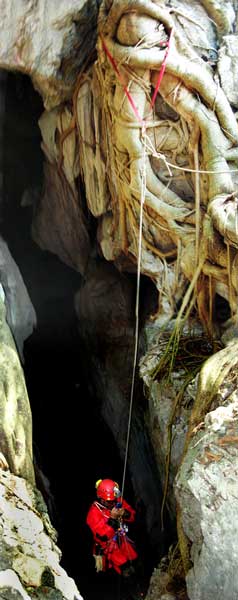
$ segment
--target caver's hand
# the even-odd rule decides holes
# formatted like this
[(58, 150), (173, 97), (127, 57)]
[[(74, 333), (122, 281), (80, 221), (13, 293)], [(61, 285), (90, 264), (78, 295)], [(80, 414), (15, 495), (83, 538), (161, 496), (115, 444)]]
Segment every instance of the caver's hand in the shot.
[(116, 519), (122, 518), (124, 515), (124, 508), (121, 508), (113, 507), (111, 511), (111, 518)]

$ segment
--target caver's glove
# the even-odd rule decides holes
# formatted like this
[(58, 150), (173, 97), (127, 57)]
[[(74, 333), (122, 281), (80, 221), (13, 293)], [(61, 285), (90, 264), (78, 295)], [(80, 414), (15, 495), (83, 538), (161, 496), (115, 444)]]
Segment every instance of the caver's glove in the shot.
[(118, 519), (123, 518), (123, 517), (125, 513), (125, 509), (121, 507), (122, 508), (113, 507), (111, 511), (111, 515), (110, 515), (112, 519)]

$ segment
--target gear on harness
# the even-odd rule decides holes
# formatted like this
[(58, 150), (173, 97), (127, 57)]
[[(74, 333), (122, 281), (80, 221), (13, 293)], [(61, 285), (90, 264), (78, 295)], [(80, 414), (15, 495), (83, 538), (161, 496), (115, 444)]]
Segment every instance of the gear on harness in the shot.
[(100, 572), (104, 570), (103, 560), (103, 556), (102, 555), (98, 555), (94, 554), (93, 556), (95, 560), (95, 567), (97, 572)]

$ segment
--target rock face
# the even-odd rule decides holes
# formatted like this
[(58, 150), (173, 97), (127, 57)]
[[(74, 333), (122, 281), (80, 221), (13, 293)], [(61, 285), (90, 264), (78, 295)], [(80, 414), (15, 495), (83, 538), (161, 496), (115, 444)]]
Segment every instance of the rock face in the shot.
[(0, 470), (0, 553), (0, 597), (10, 600), (83, 600), (72, 579), (68, 577), (60, 564), (61, 553), (56, 544), (56, 533), (50, 523), (46, 507), (40, 493), (22, 478), (17, 477), (6, 471)]
[[(141, 272), (152, 279), (159, 291), (158, 332), (167, 321), (167, 342), (172, 329), (168, 323), (177, 315), (177, 332), (181, 335), (183, 317), (195, 307), (192, 296), (196, 297), (196, 314), (211, 337), (220, 336), (222, 327), (215, 300), (218, 295), (228, 304), (234, 324), (237, 318), (237, 201), (233, 175), (230, 171), (230, 162), (237, 159), (237, 125), (231, 104), (236, 105), (235, 38), (232, 34), (236, 14), (231, 3), (209, 0), (189, 2), (135, 2), (131, 12), (123, 1), (105, 1), (100, 7), (97, 61), (76, 88), (73, 103), (44, 114), (41, 120), (44, 153), (53, 182), (53, 169), (67, 180), (70, 189), (77, 191), (77, 181), (80, 174), (85, 185), (87, 209), (95, 218), (100, 257), (112, 262), (121, 270), (134, 272), (138, 256), (139, 205), (144, 192)], [(81, 334), (87, 341), (91, 355), (95, 389), (102, 402), (102, 415), (112, 430), (123, 457), (125, 448), (126, 417), (129, 400), (133, 342), (131, 308), (132, 296), (113, 271), (102, 263), (102, 268), (93, 272), (84, 269), (85, 281), (76, 300), (76, 311), (80, 322)], [(166, 386), (164, 377), (147, 377), (147, 373), (167, 350), (158, 334), (152, 353), (147, 345), (141, 375), (147, 385), (149, 429), (170, 512), (175, 517), (176, 501), (173, 489), (175, 476), (184, 452), (185, 439), (193, 423), (195, 428), (202, 423), (209, 406), (203, 403), (203, 413), (196, 408), (197, 388), (196, 375), (206, 357), (202, 351), (200, 364), (195, 363), (203, 342), (188, 337), (176, 341), (179, 366), (171, 370), (167, 362), (170, 380)], [(193, 567), (187, 575), (188, 594), (192, 600), (210, 600), (209, 594), (227, 593), (226, 582), (222, 585), (222, 564), (216, 556), (218, 545), (214, 504), (220, 507), (219, 470), (223, 481), (223, 457), (206, 447), (206, 424), (204, 437), (198, 433), (193, 436), (176, 480), (176, 498), (180, 508), (183, 533), (187, 538), (188, 556)], [(147, 507), (158, 494), (159, 485), (150, 475), (146, 461), (145, 422), (136, 408), (132, 430), (129, 461), (133, 466), (132, 480), (136, 491)], [(168, 42), (168, 32), (173, 29), (174, 36), (159, 94), (151, 112), (151, 101), (164, 55), (161, 47)], [(44, 197), (37, 209), (33, 229), (42, 240), (52, 203)], [(147, 514), (148, 529), (158, 535), (159, 510), (154, 511), (154, 506)], [(226, 502), (221, 509), (222, 534), (228, 518), (231, 493), (229, 483)], [(228, 536), (219, 551), (225, 564), (231, 532), (227, 525)], [(147, 119), (146, 154), (140, 118)], [(124, 91), (127, 85), (137, 108), (137, 114)], [(225, 71), (228, 58), (231, 74), (228, 82)], [(194, 423), (194, 405), (201, 418)], [(70, 249), (72, 266), (76, 246)], [(207, 171), (204, 177), (197, 175), (200, 169)], [(183, 356), (184, 345), (187, 353), (188, 364)], [(231, 594), (237, 593), (235, 580)], [(210, 472), (207, 457), (213, 464)], [(153, 39), (147, 39), (152, 29)], [(140, 177), (146, 170), (146, 180)], [(212, 478), (207, 484), (207, 472)], [(210, 576), (210, 588), (205, 589)], [(225, 48), (218, 53), (219, 44)], [(217, 23), (215, 30), (211, 18)], [(211, 437), (212, 448), (216, 440)]]
[(13, 0), (9, 4), (8, 0), (0, 0), (1, 21), (0, 44), (0, 68), (8, 70), (18, 70), (30, 76), (36, 88), (42, 96), (46, 109), (52, 108), (71, 96), (78, 73), (87, 60), (95, 45), (95, 36), (97, 12), (97, 0), (70, 0), (66, 2), (59, 0)]
[[(211, 334), (216, 327), (213, 302), (217, 293), (228, 302), (232, 314), (236, 314), (238, 293), (237, 279), (229, 263), (237, 259), (236, 188), (229, 162), (237, 156), (238, 126), (230, 103), (231, 91), (236, 85), (235, 77), (231, 78), (228, 98), (225, 89), (217, 85), (217, 48), (220, 40), (208, 15), (212, 14), (219, 29), (222, 17), (227, 19), (225, 30), (229, 32), (234, 23), (235, 14), (229, 2), (226, 6), (206, 0), (202, 3), (194, 2), (191, 8), (186, 0), (180, 0), (178, 10), (177, 3), (134, 3), (132, 13), (123, 2), (101, 2), (98, 20), (97, 59), (86, 75), (77, 82), (72, 104), (44, 114), (43, 148), (47, 162), (55, 163), (60, 174), (64, 173), (70, 187), (74, 189), (79, 172), (84, 183), (88, 211), (96, 220), (98, 247), (105, 260), (114, 262), (121, 270), (134, 269), (139, 255), (138, 238), (140, 203), (144, 194), (144, 203), (141, 257), (141, 272), (152, 279), (159, 292), (159, 315), (161, 324), (173, 318), (189, 284), (191, 295), (198, 280), (198, 314)], [(163, 46), (170, 43), (168, 35), (173, 30), (173, 36), (164, 74), (154, 106), (153, 99), (164, 54)], [(195, 164), (207, 173), (199, 181), (199, 217), (201, 236), (198, 248), (198, 214), (195, 218), (198, 187), (191, 164)], [(146, 141), (141, 134), (141, 123), (144, 118), (146, 125)], [(124, 94), (126, 85), (130, 91), (131, 97)], [(39, 209), (44, 215), (44, 198)], [(214, 290), (208, 287), (213, 277)], [(141, 173), (147, 174), (142, 184)], [(220, 60), (219, 77), (223, 68)], [(232, 55), (231, 62), (235, 67), (235, 59)], [(226, 216), (229, 201), (229, 220)], [(198, 137), (193, 140), (195, 128)]]
[(4, 153), (3, 148), (3, 129), (4, 125), (5, 107), (5, 101), (6, 79), (7, 75), (4, 71), (0, 71), (0, 198), (2, 201), (3, 183), (3, 157)]
[[(187, 537), (192, 568), (188, 571), (186, 579), (189, 598), (193, 600), (212, 600), (215, 596), (232, 600), (236, 599), (238, 592), (238, 575), (236, 566), (237, 562), (238, 508), (237, 480), (238, 470), (238, 412), (237, 341), (209, 359), (202, 369), (198, 386), (198, 398), (202, 403), (202, 387), (209, 376), (215, 381), (222, 364), (226, 372), (221, 384), (213, 395), (212, 410), (206, 414), (204, 421), (197, 429), (192, 437), (175, 482), (175, 492), (181, 512), (181, 519), (183, 530)], [(211, 393), (207, 385), (207, 396)]]
[(36, 324), (36, 314), (30, 299), (21, 274), (17, 266), (10, 253), (7, 245), (0, 236), (0, 280), (4, 293), (4, 299), (6, 307), (6, 319), (14, 338), (20, 358), (23, 363), (23, 349), (24, 341), (31, 335)]
[[(101, 410), (103, 418), (112, 432), (120, 453), (123, 465), (125, 456), (126, 440), (128, 423), (134, 344), (133, 305), (133, 287), (130, 281), (125, 275), (121, 275), (112, 265), (96, 262), (87, 273), (84, 284), (76, 296), (75, 303), (76, 312), (79, 320), (79, 332), (84, 345), (90, 354), (90, 370), (88, 378), (101, 404)], [(130, 439), (128, 467), (136, 497), (144, 509), (144, 518), (151, 542), (156, 547), (159, 542), (160, 526), (159, 520), (160, 510), (160, 487), (157, 469), (152, 454), (147, 430), (145, 424), (142, 410), (138, 405), (137, 398), (139, 394), (135, 389), (135, 395)]]
[(83, 274), (88, 262), (90, 250), (90, 240), (85, 216), (83, 212), (82, 206), (77, 194), (70, 186), (65, 177), (64, 173), (60, 173), (55, 165), (45, 164), (45, 191), (35, 211), (35, 215), (32, 227), (32, 237), (43, 250), (48, 250), (54, 253), (67, 265)]
[(4, 303), (0, 298), (0, 450), (6, 459), (12, 473), (24, 477), (33, 484), (35, 480), (32, 460), (32, 422), (30, 406), (23, 373), (12, 335), (6, 321), (6, 311)]
[[(142, 237), (141, 272), (155, 283), (159, 294), (157, 329), (176, 318), (176, 334), (181, 335), (183, 320), (193, 311), (211, 337), (221, 338), (221, 320), (216, 308), (217, 295), (227, 304), (232, 325), (237, 324), (238, 282), (237, 278), (238, 248), (236, 185), (232, 165), (237, 159), (238, 129), (233, 107), (237, 107), (235, 12), (238, 3), (209, 0), (195, 1), (103, 0), (98, 22), (97, 60), (84, 77), (78, 79), (80, 68), (90, 61), (96, 38), (97, 0), (13, 0), (0, 0), (1, 25), (0, 40), (0, 67), (27, 73), (42, 96), (46, 110), (40, 120), (45, 161), (45, 192), (34, 204), (33, 236), (40, 246), (56, 253), (64, 262), (82, 273), (85, 279), (75, 303), (82, 335), (87, 340), (95, 388), (102, 403), (102, 415), (111, 428), (123, 458), (125, 453), (134, 342), (134, 290), (127, 276), (122, 276), (106, 262), (112, 261), (122, 271), (135, 273), (140, 249), (138, 243), (140, 204), (144, 203)], [(150, 463), (148, 429), (150, 434), (165, 491), (172, 495), (168, 503), (171, 515), (176, 513), (175, 491), (181, 519), (180, 526), (189, 566), (185, 573), (190, 600), (212, 600), (215, 594), (233, 600), (238, 596), (236, 528), (238, 512), (236, 475), (238, 471), (238, 417), (236, 344), (207, 362), (196, 382), (194, 364), (199, 342), (196, 338), (191, 364), (184, 366), (183, 341), (174, 338), (179, 365), (177, 371), (164, 362), (171, 380), (166, 387), (155, 368), (161, 340), (158, 335), (151, 356), (147, 345), (141, 374), (148, 387), (149, 428), (145, 426), (145, 410), (136, 404), (132, 426), (129, 459), (135, 492), (145, 505), (148, 530), (158, 541), (160, 528), (160, 488), (155, 467)], [(27, 484), (18, 482), (19, 475), (34, 484), (31, 442), (31, 419), (29, 404), (15, 347), (5, 320), (4, 305), (1, 299), (0, 407), (2, 467), (10, 467), (12, 475), (0, 471), (3, 503), (2, 529), (3, 561), (0, 584), (5, 597), (27, 600), (32, 597), (73, 600), (81, 597), (58, 566), (52, 531), (48, 538)], [(8, 279), (2, 277), (12, 329), (18, 330), (11, 307), (13, 291)], [(171, 48), (155, 105), (153, 99), (167, 46)], [(91, 232), (98, 253), (95, 270), (87, 268), (91, 252)], [(227, 382), (217, 386), (217, 363), (222, 366)], [(24, 510), (7, 504), (10, 489), (17, 503), (24, 501)], [(89, 232), (86, 214), (91, 214), (94, 225)], [(171, 346), (162, 348), (165, 357), (172, 353)], [(187, 371), (194, 376), (189, 382), (193, 389), (188, 390)], [(30, 531), (25, 525), (25, 512), (30, 520)], [(84, 182), (86, 199), (79, 194)], [(182, 463), (174, 484), (174, 478), (182, 458)], [(203, 386), (206, 369), (208, 385)]]
[(223, 43), (219, 51), (218, 69), (219, 75), (221, 79), (221, 84), (231, 104), (237, 108), (238, 104), (238, 95), (237, 91), (238, 81), (238, 61), (237, 57), (238, 45), (238, 35), (232, 35), (228, 36), (223, 36)]
[[(146, 323), (144, 333), (146, 340), (146, 351), (140, 362), (140, 374), (147, 392), (148, 402), (148, 413), (147, 420), (150, 436), (159, 470), (162, 487), (166, 492), (166, 504), (172, 520), (176, 518), (176, 502), (173, 489), (174, 480), (183, 455), (191, 409), (196, 393), (196, 380), (195, 373), (191, 372), (189, 381), (185, 384), (188, 376), (189, 363), (194, 356), (194, 367), (199, 369), (199, 361), (196, 366), (196, 358), (193, 349), (195, 344), (202, 354), (201, 339), (202, 331), (198, 323), (193, 331), (193, 340), (190, 331), (186, 327), (180, 341), (180, 360), (175, 361), (169, 376), (165, 373), (156, 373), (157, 367), (165, 352), (171, 333), (171, 326), (161, 332), (155, 323)], [(209, 352), (204, 339), (203, 341), (204, 347), (202, 352)], [(166, 464), (169, 468), (166, 474)]]
[[(64, 263), (83, 274), (86, 268), (90, 252), (90, 242), (89, 231), (90, 219), (83, 208), (84, 196), (80, 186), (79, 175), (80, 170), (79, 163), (80, 150), (74, 124), (74, 118), (69, 109), (65, 107), (62, 115), (61, 110), (55, 109), (49, 113), (46, 110), (38, 121), (42, 136), (42, 148), (47, 154), (47, 161), (44, 165), (44, 193), (34, 205), (34, 216), (32, 226), (32, 237), (41, 248), (52, 252), (59, 256)], [(62, 139), (58, 153), (56, 139)], [(68, 132), (67, 136), (63, 139), (65, 128)], [(63, 163), (58, 164), (58, 160)]]

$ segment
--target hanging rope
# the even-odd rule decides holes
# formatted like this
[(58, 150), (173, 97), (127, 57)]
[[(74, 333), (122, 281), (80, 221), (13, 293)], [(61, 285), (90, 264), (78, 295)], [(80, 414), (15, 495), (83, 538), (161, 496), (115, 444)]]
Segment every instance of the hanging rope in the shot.
[[(135, 379), (138, 353), (139, 331), (139, 312), (140, 290), (141, 266), (142, 244), (143, 220), (143, 208), (145, 200), (146, 186), (146, 122), (140, 114), (133, 98), (124, 82), (117, 64), (115, 60), (107, 47), (104, 38), (101, 36), (102, 47), (113, 68), (136, 117), (137, 122), (139, 122), (141, 126), (142, 148), (143, 146), (142, 155), (141, 192), (140, 205), (139, 230), (138, 249), (137, 272), (136, 298), (135, 309), (135, 335), (134, 352), (132, 376), (128, 421), (125, 455), (122, 481), (121, 492), (121, 499), (124, 495), (125, 480), (127, 465), (131, 426), (133, 402), (134, 398)], [(165, 44), (167, 47), (158, 77), (151, 103), (151, 108), (153, 109), (162, 79), (164, 74), (169, 53), (171, 46), (171, 42), (173, 34), (173, 29), (172, 27), (168, 41)]]
[(138, 250), (137, 271), (136, 301), (135, 306), (135, 335), (134, 354), (131, 389), (130, 394), (130, 399), (127, 434), (125, 456), (121, 490), (123, 498), (124, 493), (126, 470), (127, 465), (129, 444), (131, 425), (132, 412), (134, 393), (135, 379), (138, 351), (139, 329), (139, 308), (140, 288), (141, 266), (142, 242), (143, 218), (143, 208), (145, 199), (146, 185), (146, 149), (145, 142), (146, 126), (144, 122), (142, 129), (142, 138), (143, 148), (142, 163), (141, 186), (140, 211), (139, 228)]

